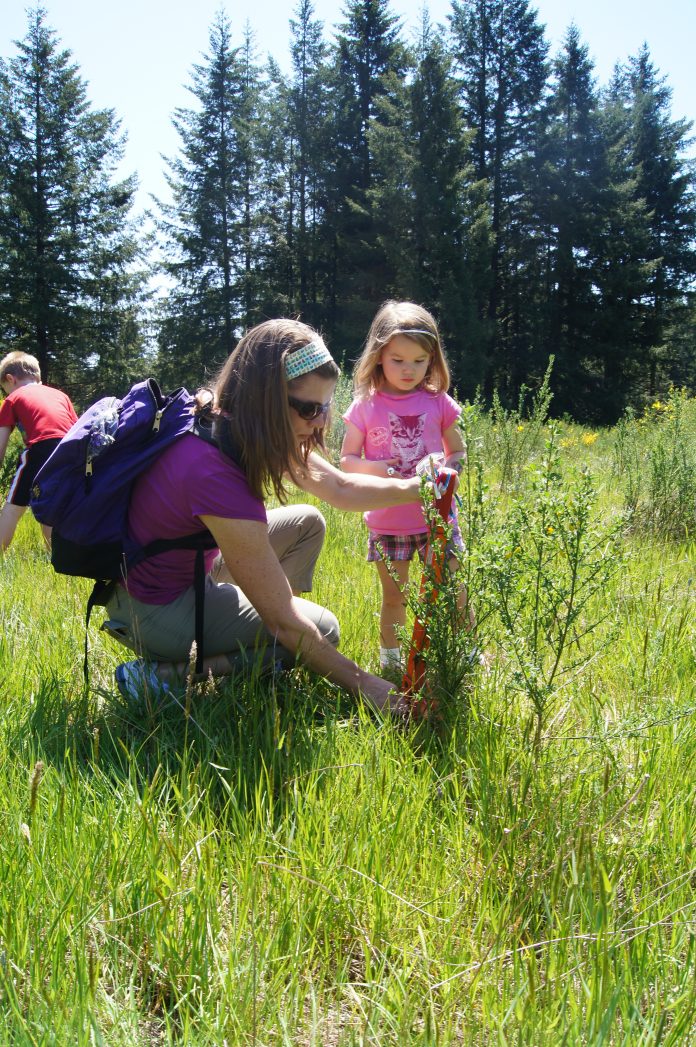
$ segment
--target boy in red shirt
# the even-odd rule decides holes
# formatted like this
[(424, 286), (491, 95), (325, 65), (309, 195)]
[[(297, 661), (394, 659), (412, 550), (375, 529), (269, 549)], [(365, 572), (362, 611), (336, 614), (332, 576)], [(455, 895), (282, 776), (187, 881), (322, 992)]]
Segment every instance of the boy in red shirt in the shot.
[[(5, 504), (0, 512), (0, 550), (4, 551), (10, 545), (18, 523), (29, 504), (31, 489), (35, 476), (63, 436), (78, 418), (68, 396), (60, 390), (42, 384), (39, 364), (35, 357), (17, 350), (4, 357), (0, 363), (0, 385), (6, 396), (0, 407), (0, 465), (4, 458), (12, 430), (16, 425), (22, 434), (25, 446)], [(46, 542), (50, 545), (50, 527), (42, 527)]]

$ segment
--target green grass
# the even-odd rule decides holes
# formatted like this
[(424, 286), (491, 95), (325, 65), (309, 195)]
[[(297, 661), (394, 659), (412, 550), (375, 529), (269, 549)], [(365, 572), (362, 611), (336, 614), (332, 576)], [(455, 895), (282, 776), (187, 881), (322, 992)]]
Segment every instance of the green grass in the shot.
[[(444, 735), (385, 724), (339, 690), (296, 669), (272, 686), (254, 677), (239, 677), (194, 696), (189, 709), (132, 715), (116, 697), (111, 677), (123, 650), (91, 627), (90, 693), (81, 685), (86, 584), (53, 575), (34, 522), (27, 517), (2, 565), (0, 681), (0, 1042), (11, 1044), (199, 1045), (696, 1044), (696, 775), (696, 610), (693, 596), (696, 549), (686, 507), (679, 539), (650, 501), (666, 483), (631, 490), (615, 464), (617, 433), (559, 427), (557, 481), (539, 492), (547, 425), (527, 445), (500, 447), (525, 436), (509, 418), (503, 436), (477, 408), (469, 419), (470, 497), (463, 510), (471, 522), (466, 569), (493, 664), (489, 673), (476, 671), (456, 695), (457, 713)], [(533, 531), (549, 511), (571, 529), (577, 478), (587, 469), (593, 481), (590, 526), (614, 558), (561, 646), (559, 670), (535, 706), (557, 651), (565, 604), (553, 600), (553, 582), (569, 564), (554, 536), (526, 535), (516, 574), (493, 570), (522, 518)], [(328, 535), (314, 596), (335, 610), (343, 627), (343, 649), (364, 664), (376, 664), (378, 591), (374, 573), (364, 561), (365, 534), (359, 518), (327, 509)], [(667, 420), (650, 418), (630, 431), (632, 460), (670, 471)], [(500, 585), (546, 588), (546, 605), (511, 592), (519, 612), (509, 628), (503, 626)], [(686, 400), (679, 432), (696, 461), (696, 408)], [(579, 574), (592, 562), (589, 546), (579, 548)]]

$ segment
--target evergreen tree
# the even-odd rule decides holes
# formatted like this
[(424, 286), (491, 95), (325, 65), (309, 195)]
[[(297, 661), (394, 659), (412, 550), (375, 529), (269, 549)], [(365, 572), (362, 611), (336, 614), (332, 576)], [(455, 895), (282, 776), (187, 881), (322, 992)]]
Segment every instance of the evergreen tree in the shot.
[(690, 290), (685, 297), (684, 306), (675, 312), (673, 323), (665, 330), (665, 343), (670, 347), (670, 374), (676, 388), (689, 388), (692, 393), (696, 392), (696, 349), (694, 343), (694, 331), (696, 331), (696, 293)]
[(398, 19), (389, 13), (387, 0), (349, 0), (346, 11), (346, 22), (339, 27), (335, 59), (333, 153), (335, 160), (334, 181), (328, 219), (333, 226), (329, 267), (334, 277), (329, 293), (329, 325), (340, 346), (355, 345), (355, 331), (365, 331), (376, 306), (384, 297), (393, 280), (379, 242), (376, 217), (370, 205), (369, 192), (373, 186), (372, 129), (385, 111), (384, 105), (398, 90), (407, 65), (405, 51), (400, 41)]
[(688, 125), (668, 118), (669, 92), (656, 76), (645, 49), (624, 68), (618, 67), (600, 102), (593, 88), (586, 48), (580, 47), (577, 29), (569, 30), (564, 55), (556, 62), (556, 88), (552, 99), (549, 168), (551, 350), (557, 354), (557, 408), (605, 423), (614, 422), (629, 404), (639, 405), (672, 377), (685, 373), (682, 343), (675, 334), (673, 352), (669, 347), (670, 332), (682, 331), (677, 315), (688, 307), (686, 294), (693, 275), (694, 184), (682, 155)]
[(602, 189), (596, 213), (591, 246), (593, 288), (596, 302), (590, 335), (595, 361), (590, 388), (591, 418), (606, 425), (614, 422), (634, 399), (640, 375), (640, 346), (644, 307), (652, 267), (648, 259), (649, 241), (649, 223), (645, 201), (639, 196), (625, 106), (621, 98), (621, 75), (617, 72), (601, 103), (600, 114), (604, 170), (601, 176)]
[(86, 88), (68, 50), (60, 50), (55, 32), (46, 25), (46, 11), (41, 6), (29, 13), (28, 34), (18, 45), (18, 55), (0, 67), (0, 335), (7, 348), (23, 349), (38, 357), (44, 379), (65, 386), (81, 404), (103, 389), (104, 377), (126, 384), (136, 367), (144, 346), (138, 317), (143, 293), (143, 274), (134, 270), (140, 253), (129, 216), (136, 186), (135, 177), (117, 180), (114, 173), (123, 153), (123, 138), (113, 111), (91, 109)]
[(469, 155), (469, 134), (464, 130), (458, 96), (458, 85), (452, 74), (452, 60), (424, 12), (412, 80), (407, 84), (393, 84), (378, 101), (369, 141), (372, 156), (373, 183), (367, 194), (378, 243), (384, 255), (388, 277), (382, 296), (409, 298), (423, 304), (437, 315), (447, 345), (455, 379), (461, 392), (474, 393), (483, 375), (482, 328), (486, 321), (477, 312), (477, 300), (482, 297), (489, 261), (489, 224), (483, 184), (474, 182)]
[(202, 376), (215, 370), (230, 352), (240, 331), (254, 318), (252, 274), (255, 254), (256, 203), (258, 190), (258, 152), (254, 134), (256, 114), (258, 81), (248, 34), (243, 49), (232, 47), (229, 20), (220, 12), (213, 23), (209, 37), (209, 51), (202, 64), (195, 65), (190, 89), (199, 106), (195, 109), (177, 108), (173, 123), (181, 139), (181, 154), (168, 162), (170, 170), (167, 179), (174, 202), (160, 205), (159, 228), (165, 239), (164, 269), (173, 286), (163, 304), (159, 335), (160, 371), (172, 381), (200, 382)]
[(326, 58), (327, 48), (322, 35), (322, 24), (314, 18), (312, 0), (299, 0), (295, 18), (290, 20), (292, 76), (289, 80), (272, 62), (269, 75), (271, 86), (263, 119), (264, 183), (263, 209), (272, 230), (262, 262), (265, 282), (264, 310), (268, 313), (298, 314), (310, 324), (321, 325), (324, 313), (323, 296), (327, 278), (325, 227), (328, 181), (333, 161), (329, 144), (329, 88)]
[(671, 91), (652, 63), (647, 46), (634, 58), (630, 59), (622, 77), (620, 88), (625, 100), (631, 143), (631, 163), (636, 179), (636, 196), (645, 203), (649, 228), (647, 260), (651, 268), (648, 291), (644, 306), (641, 339), (644, 356), (644, 393), (652, 399), (672, 378), (669, 352), (664, 351), (666, 332), (686, 305), (686, 292), (692, 286), (696, 268), (694, 241), (696, 230), (693, 165), (688, 163), (684, 154), (691, 125), (684, 120), (671, 120)]
[(245, 330), (259, 320), (258, 302), (258, 285), (254, 275), (255, 265), (263, 253), (268, 237), (262, 212), (263, 189), (266, 181), (260, 137), (265, 88), (256, 56), (252, 30), (247, 22), (240, 56), (242, 64), (242, 79), (237, 120), (237, 140), (236, 161), (240, 174), (242, 194), (241, 249), (242, 277), (241, 282), (242, 326)]
[(381, 298), (413, 298), (417, 293), (419, 259), (416, 248), (416, 221), (414, 187), (416, 160), (416, 147), (411, 119), (409, 87), (393, 76), (389, 91), (380, 97), (375, 106), (375, 116), (369, 131), (369, 146), (371, 158), (371, 185), (365, 192), (366, 212), (371, 218), (374, 243), (382, 258), (385, 282), (381, 290)]
[(541, 270), (538, 219), (531, 204), (539, 176), (534, 160), (541, 138), (540, 122), (547, 74), (546, 59), (548, 47), (534, 9), (524, 0), (455, 0), (450, 21), (455, 54), (461, 71), (460, 89), (465, 123), (473, 130), (472, 155), (476, 179), (487, 182), (492, 234), (489, 294), (483, 306), (490, 322), (494, 344), (488, 348), (492, 363), (487, 375), (487, 389), (506, 383), (518, 386), (527, 376), (531, 343), (538, 312), (537, 289)]
[(432, 308), (438, 316), (460, 392), (472, 395), (484, 377), (487, 318), (481, 313), (480, 304), (486, 293), (490, 270), (490, 228), (484, 181), (476, 182), (470, 156), (470, 133), (465, 131), (458, 96), (459, 89), (452, 70), (452, 58), (445, 49), (439, 33), (434, 30), (425, 14), (422, 23), (415, 75), (409, 91), (411, 127), (414, 156), (412, 183), (413, 187), (413, 239), (410, 250), (415, 261), (414, 298)]
[(326, 62), (328, 48), (324, 40), (322, 23), (313, 18), (314, 9), (311, 0), (299, 0), (296, 19), (289, 22), (294, 35), (291, 47), (293, 78), (289, 96), (290, 130), (294, 146), (292, 186), (295, 203), (290, 236), (294, 292), (293, 301), (301, 314), (309, 323), (318, 323), (322, 315), (320, 300), (325, 277), (325, 253), (321, 233), (326, 207), (331, 158), (329, 147), (329, 80)]
[(260, 194), (257, 200), (257, 252), (252, 275), (257, 314), (261, 316), (290, 315), (297, 311), (294, 248), (296, 193), (293, 178), (294, 160), (296, 149), (291, 133), (289, 107), (289, 90), (287, 79), (274, 60), (269, 58), (267, 70), (267, 79), (259, 96), (257, 131), (258, 158), (260, 162)]
[(553, 63), (555, 80), (549, 105), (549, 124), (544, 156), (545, 164), (541, 193), (545, 201), (547, 252), (548, 331), (545, 346), (547, 356), (553, 354), (555, 358), (553, 378), (556, 409), (578, 415), (587, 410), (592, 397), (593, 347), (592, 331), (598, 304), (594, 288), (596, 261), (594, 250), (599, 209), (604, 199), (607, 168), (604, 158), (592, 64), (576, 26), (572, 24), (566, 35), (563, 50)]

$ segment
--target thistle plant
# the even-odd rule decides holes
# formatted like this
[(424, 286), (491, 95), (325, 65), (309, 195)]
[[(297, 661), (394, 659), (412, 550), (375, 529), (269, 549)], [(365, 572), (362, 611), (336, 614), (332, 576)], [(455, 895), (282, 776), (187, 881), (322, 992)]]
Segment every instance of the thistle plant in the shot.
[[(405, 589), (405, 600), (414, 617), (426, 626), (427, 646), (423, 653), (426, 670), (426, 701), (431, 701), (441, 727), (450, 734), (468, 708), (467, 697), (472, 673), (478, 664), (480, 631), (475, 624), (476, 612), (472, 605), (471, 583), (475, 573), (470, 557), (462, 557), (457, 571), (450, 571), (448, 554), (443, 564), (443, 551), (437, 548), (435, 555), (442, 568), (440, 577), (434, 564), (424, 566), (420, 585), (409, 584)], [(474, 463), (468, 463), (462, 474), (462, 483), (467, 499), (460, 503), (460, 522), (462, 529), (477, 533), (483, 517), (483, 482)], [(442, 526), (447, 542), (452, 539), (451, 521), (443, 522), (434, 501), (432, 485), (424, 479), (421, 485), (421, 494), (426, 518), (432, 535), (438, 525)], [(411, 634), (406, 634), (401, 638), (405, 651), (410, 648)]]
[(594, 512), (595, 494), (591, 478), (587, 470), (567, 480), (561, 475), (558, 430), (554, 425), (548, 426), (544, 453), (540, 461), (527, 467), (530, 490), (511, 505), (490, 548), (487, 566), (497, 613), (503, 628), (502, 646), (513, 667), (513, 684), (530, 700), (533, 712), (532, 722), (535, 749), (539, 748), (548, 711), (565, 680), (582, 669), (596, 653), (598, 645), (589, 643), (609, 614), (602, 599), (609, 582), (622, 563), (620, 517), (605, 527), (599, 523)]

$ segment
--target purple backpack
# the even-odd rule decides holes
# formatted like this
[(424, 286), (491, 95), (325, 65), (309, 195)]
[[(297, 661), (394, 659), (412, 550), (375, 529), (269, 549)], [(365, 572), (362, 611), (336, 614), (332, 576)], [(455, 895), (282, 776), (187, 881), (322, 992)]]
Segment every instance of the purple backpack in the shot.
[(215, 541), (207, 531), (178, 538), (157, 540), (140, 547), (128, 537), (127, 518), (133, 482), (158, 456), (185, 433), (193, 433), (213, 443), (211, 418), (194, 413), (194, 398), (184, 387), (164, 396), (154, 378), (134, 385), (122, 399), (107, 396), (94, 404), (72, 425), (36, 476), (31, 495), (31, 508), (38, 522), (53, 527), (51, 561), (57, 572), (96, 580), (87, 608), (87, 624), (94, 604), (106, 604), (115, 583), (124, 578), (128, 570), (146, 558), (173, 548), (196, 549), (196, 639), (198, 643), (198, 664), (202, 665), (204, 550), (215, 547)]

